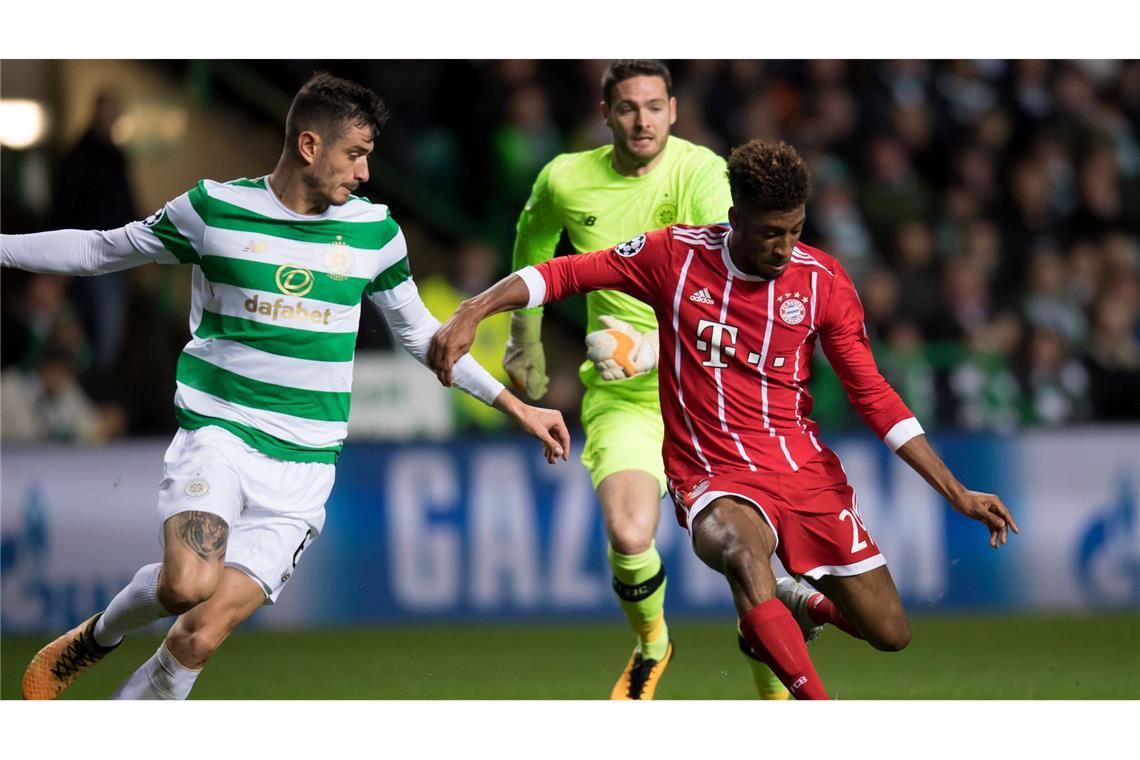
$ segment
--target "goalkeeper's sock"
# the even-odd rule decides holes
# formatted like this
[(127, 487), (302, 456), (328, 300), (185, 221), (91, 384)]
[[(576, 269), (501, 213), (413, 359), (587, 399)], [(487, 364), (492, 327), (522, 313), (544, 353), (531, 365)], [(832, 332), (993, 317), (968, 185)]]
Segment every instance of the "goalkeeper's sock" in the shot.
[(864, 636), (842, 614), (831, 600), (827, 599), (822, 593), (816, 593), (808, 601), (806, 605), (808, 616), (817, 624), (830, 624), (858, 639), (863, 640)]
[[(773, 672), (754, 652), (741, 633), (738, 637), (740, 651), (749, 665), (751, 674), (761, 700), (774, 701), (784, 701), (790, 699), (790, 694), (779, 679)], [(738, 625), (738, 635), (740, 630)]]
[(130, 584), (118, 593), (111, 601), (104, 612), (96, 622), (93, 634), (95, 639), (101, 646), (110, 647), (119, 643), (125, 634), (135, 631), (161, 618), (171, 615), (162, 605), (157, 596), (157, 588), (161, 567), (161, 562), (145, 566), (137, 571)]
[(796, 699), (829, 699), (827, 694), (810, 658), (800, 628), (786, 606), (777, 599), (771, 599), (756, 606), (740, 619), (740, 632), (752, 649), (773, 671)]
[(747, 657), (752, 674), (761, 700), (774, 701), (785, 701), (790, 699), (790, 693), (773, 671), (761, 661)]
[(667, 651), (669, 638), (667, 626), (664, 619), (664, 604), (666, 583), (664, 566), (653, 542), (648, 550), (635, 556), (616, 553), (611, 545), (607, 547), (607, 553), (613, 572), (613, 587), (632, 628), (638, 635), (640, 651), (643, 657), (660, 661)]
[(193, 670), (185, 667), (172, 655), (163, 642), (152, 656), (122, 684), (111, 698), (118, 700), (183, 700), (187, 698), (201, 670)]

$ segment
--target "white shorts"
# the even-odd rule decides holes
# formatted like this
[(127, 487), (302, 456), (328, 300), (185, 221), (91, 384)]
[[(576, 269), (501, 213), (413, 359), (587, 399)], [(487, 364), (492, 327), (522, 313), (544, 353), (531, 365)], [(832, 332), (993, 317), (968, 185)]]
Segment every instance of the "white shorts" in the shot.
[(333, 464), (288, 462), (264, 455), (222, 428), (209, 426), (193, 430), (179, 429), (164, 456), (164, 474), (158, 498), (158, 513), (162, 523), (175, 514), (190, 511), (208, 512), (224, 519), (229, 527), (225, 564), (249, 575), (264, 589), (268, 604), (274, 603), (295, 569), (301, 555), (323, 529), (326, 503), (334, 482), (335, 468)]

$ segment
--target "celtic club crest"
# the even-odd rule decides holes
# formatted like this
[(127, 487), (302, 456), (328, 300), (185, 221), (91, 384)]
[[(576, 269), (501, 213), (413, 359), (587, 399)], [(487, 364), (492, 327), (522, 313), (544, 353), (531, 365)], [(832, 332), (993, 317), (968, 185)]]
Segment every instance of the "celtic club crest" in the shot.
[(334, 280), (345, 280), (351, 269), (353, 261), (352, 251), (341, 235), (337, 235), (337, 240), (331, 243), (324, 256), (324, 262), (327, 275)]

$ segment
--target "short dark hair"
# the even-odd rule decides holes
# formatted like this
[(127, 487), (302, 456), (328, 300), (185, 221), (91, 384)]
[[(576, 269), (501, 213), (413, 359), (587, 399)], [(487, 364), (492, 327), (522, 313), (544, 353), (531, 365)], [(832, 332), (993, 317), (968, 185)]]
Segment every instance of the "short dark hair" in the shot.
[(370, 89), (354, 82), (334, 76), (325, 72), (321, 72), (314, 75), (303, 85), (294, 98), (286, 119), (286, 146), (295, 152), (298, 138), (303, 131), (315, 131), (323, 140), (334, 141), (340, 137), (348, 126), (370, 127), (374, 141), (390, 115), (382, 100)]
[(782, 142), (774, 144), (755, 139), (733, 149), (730, 153), (728, 168), (730, 191), (734, 205), (741, 205), (762, 212), (780, 212), (791, 211), (806, 203), (811, 194), (811, 175), (807, 164), (792, 146)]
[(603, 74), (601, 81), (604, 102), (609, 105), (612, 99), (614, 87), (619, 83), (638, 76), (654, 76), (662, 78), (666, 87), (667, 94), (672, 98), (673, 90), (672, 78), (668, 68), (658, 60), (649, 60), (635, 59), (633, 60), (615, 60), (608, 66)]

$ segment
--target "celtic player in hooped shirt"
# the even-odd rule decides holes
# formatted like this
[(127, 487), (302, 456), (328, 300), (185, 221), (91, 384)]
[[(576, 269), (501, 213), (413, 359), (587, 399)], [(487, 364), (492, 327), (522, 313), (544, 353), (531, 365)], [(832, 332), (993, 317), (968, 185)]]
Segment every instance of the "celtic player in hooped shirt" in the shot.
[[(60, 274), (100, 274), (153, 262), (194, 266), (189, 340), (179, 357), (174, 403), (180, 428), (166, 453), (158, 507), (163, 524), (163, 562), (144, 566), (103, 611), (41, 649), (26, 670), (22, 686), (25, 699), (53, 699), (130, 633), (162, 617), (179, 615), (160, 647), (115, 693), (117, 698), (185, 699), (203, 665), (227, 636), (261, 605), (275, 602), (305, 551), (322, 529), (337, 457), (347, 430), (354, 351), (362, 298), (367, 296), (381, 311), (400, 344), (421, 361), (439, 322), (426, 310), (410, 274), (404, 237), (386, 208), (351, 194), (368, 176), (368, 158), (387, 112), (376, 94), (354, 83), (321, 73), (299, 91), (287, 116), (285, 146), (275, 170), (267, 176), (224, 183), (202, 181), (145, 221), (102, 233), (72, 230), (0, 237), (0, 261), (6, 266)], [(542, 441), (548, 461), (567, 457), (569, 440), (560, 413), (524, 405), (467, 355), (462, 358), (458, 386), (509, 415)]]
[[(862, 520), (855, 495), (835, 454), (820, 441), (818, 426), (810, 420), (811, 399), (805, 387), (815, 344), (820, 343), (859, 412), (876, 434), (962, 514), (985, 523), (994, 549), (1005, 543), (1008, 529), (1019, 530), (999, 497), (963, 488), (930, 446), (917, 420), (878, 372), (863, 325), (863, 311), (851, 280), (835, 258), (799, 242), (811, 183), (807, 167), (792, 147), (752, 141), (732, 152), (728, 170), (733, 199), (729, 227), (676, 225), (645, 234), (607, 250), (559, 259), (519, 271), (463, 305), (433, 340), (428, 361), (447, 384), (453, 361), (467, 349), (479, 320), (487, 314), (597, 289), (618, 289), (650, 304), (661, 326), (660, 398), (667, 433), (662, 453), (678, 520), (691, 534), (694, 549), (702, 561), (725, 575), (734, 598), (744, 639), (798, 699), (827, 698), (804, 644), (804, 631), (829, 622), (885, 651), (901, 650), (910, 640), (909, 623), (885, 561)], [(809, 579), (818, 592), (792, 580), (792, 604), (782, 603), (769, 561), (774, 552), (790, 572)]]

